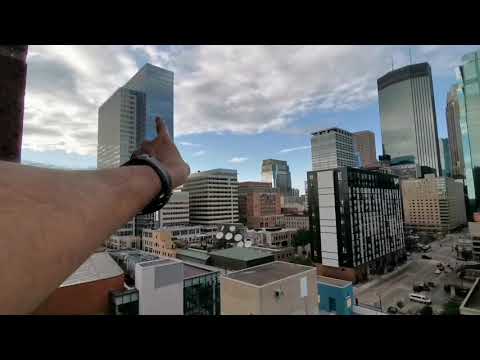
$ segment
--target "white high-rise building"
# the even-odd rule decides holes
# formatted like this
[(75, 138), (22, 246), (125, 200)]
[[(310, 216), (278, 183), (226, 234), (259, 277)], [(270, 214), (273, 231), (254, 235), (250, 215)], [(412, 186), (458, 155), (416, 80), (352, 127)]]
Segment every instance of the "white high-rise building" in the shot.
[(155, 213), (155, 228), (159, 228), (170, 227), (174, 226), (185, 225), (189, 223), (189, 193), (185, 191), (181, 192), (179, 191), (175, 191), (170, 198), (168, 203), (160, 210)]
[(230, 223), (237, 223), (239, 220), (238, 197), (238, 190), (237, 171), (229, 169), (214, 169), (212, 170), (191, 174), (189, 178), (182, 188), (182, 192), (185, 191), (189, 192), (190, 212), (190, 222), (201, 224)]
[(337, 128), (330, 128), (312, 133), (311, 141), (312, 163), (312, 170), (315, 171), (332, 169), (344, 166), (354, 167), (356, 163), (354, 152), (352, 135), (350, 132)]

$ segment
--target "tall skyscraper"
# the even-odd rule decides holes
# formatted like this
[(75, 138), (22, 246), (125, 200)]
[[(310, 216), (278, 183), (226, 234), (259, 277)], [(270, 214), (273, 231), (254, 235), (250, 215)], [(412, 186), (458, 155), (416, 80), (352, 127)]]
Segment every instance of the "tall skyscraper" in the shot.
[(229, 169), (215, 169), (191, 174), (187, 181), (183, 186), (182, 191), (189, 191), (190, 213), (190, 222), (201, 224), (234, 223), (238, 223), (239, 219), (238, 198), (238, 188), (237, 171)]
[(450, 90), (447, 98), (446, 115), (450, 153), (452, 164), (452, 177), (457, 178), (465, 178), (465, 169), (463, 153), (462, 136), (460, 125), (460, 111), (458, 95), (458, 85), (453, 85)]
[(174, 73), (168, 70), (147, 63), (126, 83), (124, 87), (142, 92), (146, 95), (146, 108), (145, 139), (150, 140), (156, 137), (156, 132), (155, 117), (160, 116), (165, 122), (172, 140), (174, 139)]
[(441, 166), (440, 161), (437, 126), (431, 69), (428, 63), (420, 63), (399, 68), (386, 74), (377, 80), (382, 133), (383, 153), (390, 155), (392, 165), (403, 164), (417, 164), (434, 168), (439, 176)]
[(375, 135), (372, 131), (362, 131), (353, 133), (353, 145), (355, 153), (359, 155), (360, 164), (358, 164), (362, 167), (367, 167), (374, 166), (377, 162), (376, 154)]
[(440, 151), (441, 163), (442, 173), (441, 171), (442, 176), (447, 177), (451, 177), (452, 175), (452, 168), (451, 155), (450, 157), (451, 151), (450, 153), (449, 139), (445, 138), (441, 138), (440, 140), (439, 138), (440, 144)]
[[(146, 63), (126, 85), (120, 88), (99, 107), (98, 127), (97, 168), (112, 168), (117, 167), (126, 162), (143, 141), (153, 139), (156, 135), (155, 117), (159, 115), (165, 122), (169, 131), (173, 136), (173, 72)], [(143, 228), (154, 228), (154, 214), (138, 215), (122, 228), (117, 231), (117, 236), (141, 236)]]
[(336, 128), (331, 128), (320, 131), (313, 132), (311, 138), (312, 166), (312, 171), (332, 169), (343, 166), (349, 166), (353, 167), (357, 165), (357, 163), (354, 155), (353, 140), (351, 133), (342, 129)]
[(290, 195), (292, 190), (291, 183), (291, 176), (290, 172), (289, 167), (286, 161), (280, 160), (271, 159), (267, 159), (262, 161), (262, 181), (271, 183), (273, 188), (278, 189), (282, 194), (286, 195)]
[(458, 92), (457, 90), (460, 114), (460, 123), (465, 169), (467, 192), (469, 203), (469, 208), (467, 212), (470, 218), (472, 213), (479, 209), (480, 201), (480, 51), (466, 54), (462, 59), (463, 64), (457, 70), (457, 76), (459, 81)]

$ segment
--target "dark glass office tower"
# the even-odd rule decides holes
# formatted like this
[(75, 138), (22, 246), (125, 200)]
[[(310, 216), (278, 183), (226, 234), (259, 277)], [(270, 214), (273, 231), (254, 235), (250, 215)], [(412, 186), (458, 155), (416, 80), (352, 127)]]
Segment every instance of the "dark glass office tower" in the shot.
[(291, 180), (291, 176), (290, 172), (289, 167), (286, 161), (270, 159), (267, 159), (262, 161), (262, 181), (271, 183), (273, 188), (278, 189), (282, 194), (287, 195), (292, 195)]
[(382, 133), (382, 139), (384, 154), (390, 155), (392, 165), (403, 164), (418, 164), (436, 169), (437, 175), (441, 172), (437, 126), (431, 70), (428, 63), (421, 63), (403, 67), (390, 72), (377, 80)]
[(459, 84), (457, 92), (460, 112), (460, 129), (461, 129), (467, 191), (469, 206), (467, 213), (471, 216), (472, 212), (478, 211), (479, 207), (480, 193), (480, 50), (466, 55), (462, 59), (463, 64), (457, 70), (457, 76), (459, 80)]
[(458, 85), (453, 85), (450, 90), (447, 98), (446, 115), (448, 134), (448, 139), (450, 151), (450, 156), (452, 164), (452, 177), (457, 178), (465, 178), (465, 173), (464, 158), (463, 154), (462, 137), (460, 125), (460, 112), (458, 96)]
[(441, 138), (443, 139), (440, 139), (440, 150), (441, 158), (442, 172), (442, 176), (448, 177), (452, 177), (452, 169), (451, 154), (449, 142), (449, 139), (445, 138)]
[(165, 121), (170, 134), (173, 140), (174, 132), (174, 73), (148, 63), (147, 62), (123, 87), (143, 92), (146, 96), (146, 113), (147, 117), (145, 129), (145, 139), (152, 140), (156, 135), (155, 117), (159, 116)]

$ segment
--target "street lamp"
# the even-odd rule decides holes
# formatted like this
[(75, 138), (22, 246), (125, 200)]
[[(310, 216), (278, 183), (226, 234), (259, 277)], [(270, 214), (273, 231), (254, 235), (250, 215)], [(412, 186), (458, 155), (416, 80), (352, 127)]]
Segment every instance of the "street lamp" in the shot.
[(381, 299), (381, 296), (378, 292), (377, 295), (379, 299), (380, 309), (382, 313), (383, 311), (382, 303)]

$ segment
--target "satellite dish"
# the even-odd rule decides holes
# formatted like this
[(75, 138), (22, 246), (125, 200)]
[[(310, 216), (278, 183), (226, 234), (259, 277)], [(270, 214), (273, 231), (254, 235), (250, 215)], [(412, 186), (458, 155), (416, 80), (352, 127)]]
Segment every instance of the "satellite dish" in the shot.
[(229, 227), (229, 231), (233, 233), (234, 231), (235, 233), (236, 227), (232, 225), (232, 226)]
[(244, 246), (247, 247), (251, 247), (252, 245), (252, 241), (248, 240), (247, 239), (244, 243)]
[(217, 241), (218, 240), (222, 239), (224, 234), (221, 232), (217, 232), (216, 237)]
[(244, 245), (245, 244), (241, 241), (237, 243), (237, 247), (243, 247)]
[(225, 238), (228, 242), (229, 241), (233, 238), (233, 234), (229, 232), (225, 234)]
[(243, 240), (243, 238), (242, 234), (235, 234), (234, 237), (234, 241), (238, 242), (242, 240)]

